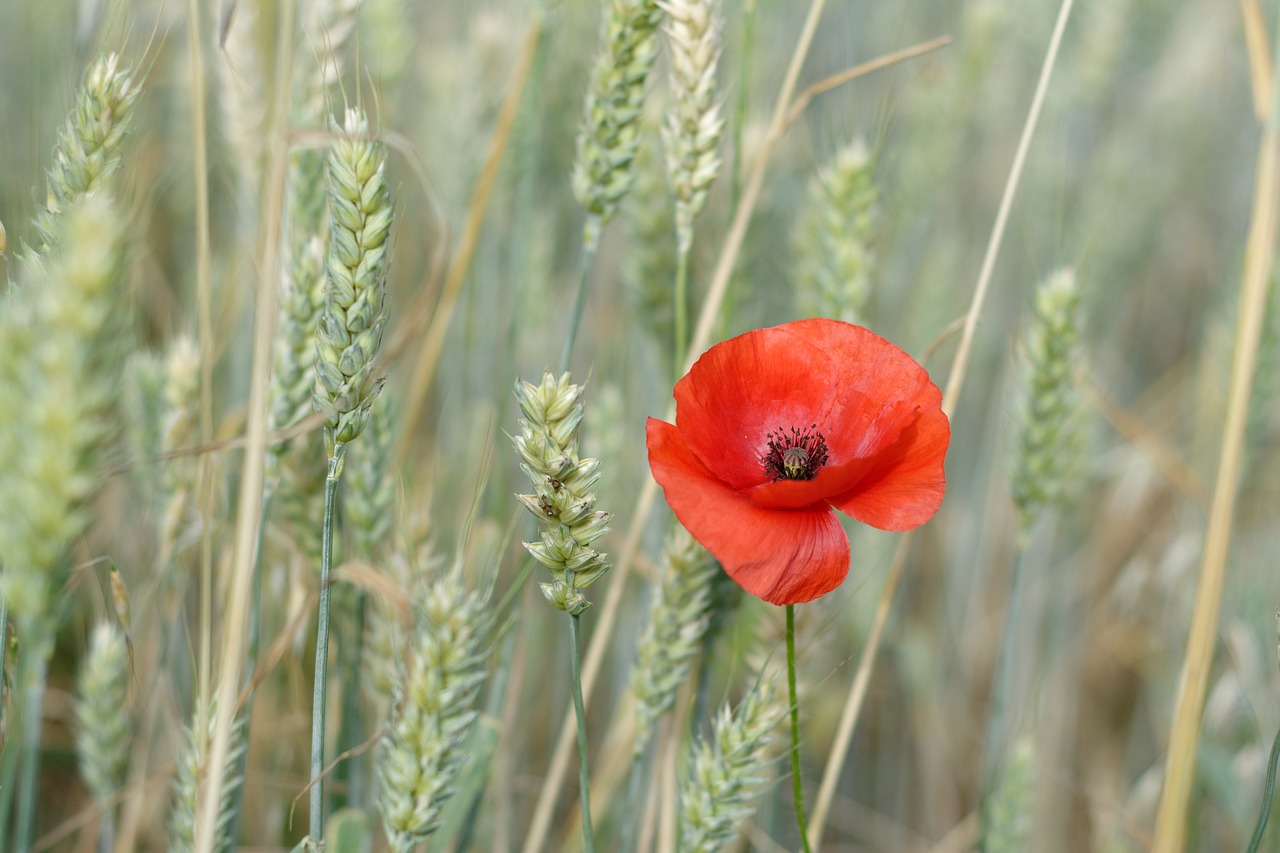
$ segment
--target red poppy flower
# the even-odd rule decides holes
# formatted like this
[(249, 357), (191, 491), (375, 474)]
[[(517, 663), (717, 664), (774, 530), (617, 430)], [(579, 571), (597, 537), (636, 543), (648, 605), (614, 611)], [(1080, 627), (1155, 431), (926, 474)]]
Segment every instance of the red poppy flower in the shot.
[(912, 530), (934, 516), (946, 488), (943, 464), (951, 433), (939, 390), (922, 367), (899, 348), (862, 327), (828, 319), (810, 319), (753, 331), (711, 347), (675, 386), (676, 424), (647, 420), (647, 443), (651, 469), (677, 518), (747, 592), (777, 605), (810, 601), (840, 585), (850, 564), (850, 542), (832, 508), (874, 527), (892, 531)]

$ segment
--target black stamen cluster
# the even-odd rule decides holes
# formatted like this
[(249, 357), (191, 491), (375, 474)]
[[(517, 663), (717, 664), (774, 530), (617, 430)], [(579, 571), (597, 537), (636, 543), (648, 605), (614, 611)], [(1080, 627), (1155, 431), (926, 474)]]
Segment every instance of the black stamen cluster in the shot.
[(828, 460), (828, 450), (823, 435), (817, 431), (817, 425), (813, 424), (802, 430), (793, 426), (788, 432), (781, 427), (776, 431), (767, 434), (768, 448), (766, 453), (760, 460), (768, 477), (775, 482), (781, 480), (811, 480)]

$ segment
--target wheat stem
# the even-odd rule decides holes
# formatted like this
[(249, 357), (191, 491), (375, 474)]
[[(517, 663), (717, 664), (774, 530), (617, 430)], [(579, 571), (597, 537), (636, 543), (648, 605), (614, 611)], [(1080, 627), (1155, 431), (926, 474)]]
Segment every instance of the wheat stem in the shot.
[(313, 693), (310, 773), (310, 811), (309, 834), (312, 840), (318, 843), (323, 841), (323, 813), (325, 716), (327, 693), (327, 669), (330, 604), (330, 574), (332, 559), (333, 520), (336, 488), (344, 447), (337, 444), (334, 454), (329, 457), (325, 484), (320, 573), (320, 591), (315, 652), (315, 670)]
[(23, 699), (23, 710), (17, 783), (16, 820), (13, 849), (17, 853), (28, 853), (33, 835), (41, 740), (43, 703), (46, 686), (48, 656), (52, 651), (53, 640), (47, 630), (31, 623), (23, 633), (23, 645), (20, 655), (21, 691)]
[(571, 665), (573, 700), (577, 725), (577, 739), (579, 755), (579, 781), (582, 816), (581, 814), (584, 853), (594, 853), (594, 836), (590, 806), (590, 779), (585, 711), (582, 687), (582, 664), (581, 660), (579, 614), (570, 614), (571, 658)]
[(570, 320), (560, 361), (559, 373), (569, 372), (572, 355), (583, 313), (589, 275), (599, 243), (602, 226), (601, 217), (590, 214), (584, 227), (583, 247), (579, 269), (579, 278), (571, 311)]

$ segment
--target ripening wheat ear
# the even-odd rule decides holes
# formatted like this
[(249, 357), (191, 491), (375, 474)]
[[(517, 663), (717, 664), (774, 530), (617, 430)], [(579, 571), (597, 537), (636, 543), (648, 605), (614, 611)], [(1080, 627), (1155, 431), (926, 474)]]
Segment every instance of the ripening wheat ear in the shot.
[(609, 531), (610, 513), (594, 510), (596, 495), (591, 490), (600, 478), (598, 459), (579, 458), (577, 433), (584, 411), (580, 401), (585, 386), (571, 384), (568, 372), (556, 377), (548, 372), (539, 385), (517, 381), (515, 392), (524, 417), (520, 422), (521, 432), (513, 441), (522, 461), (521, 466), (537, 492), (516, 497), (540, 521), (541, 541), (523, 543), (527, 551), (553, 574), (553, 582), (540, 584), (543, 594), (553, 606), (577, 616), (591, 605), (581, 590), (595, 582), (611, 567), (605, 556), (590, 546)]
[(638, 149), (639, 127), (646, 81), (657, 54), (657, 29), (663, 13), (655, 0), (611, 0), (602, 28), (601, 47), (592, 69), (584, 106), (583, 122), (577, 137), (573, 182), (574, 194), (595, 223), (588, 228), (600, 228), (610, 220), (635, 181), (633, 162)]
[(92, 633), (89, 649), (81, 668), (78, 700), (76, 704), (76, 746), (83, 778), (103, 814), (103, 822), (109, 836), (114, 809), (113, 798), (122, 783), (128, 758), (132, 725), (127, 705), (129, 681), (129, 656), (124, 635), (111, 623), (103, 622)]
[(396, 706), (380, 751), (378, 770), (380, 783), (379, 806), (392, 852), (410, 851), (438, 826), (443, 802), (453, 793), (453, 784), (466, 756), (462, 748), (477, 714), (473, 706), (486, 674), (484, 663), (490, 639), (491, 607), (486, 593), (466, 591), (456, 571), (432, 586), (420, 604), (420, 626), (412, 659), (402, 682), (397, 687)]
[(30, 628), (43, 628), (52, 592), (62, 585), (66, 547), (89, 526), (85, 502), (98, 485), (98, 462), (112, 434), (114, 399), (122, 371), (126, 316), (117, 293), (124, 245), (120, 214), (100, 192), (67, 209), (55, 222), (51, 256), (29, 256), (22, 276), (23, 286), (13, 293), (0, 317), (0, 408), (8, 419), (0, 434), (0, 494), (5, 494), (6, 508), (0, 515), (0, 552), (6, 565), (0, 576), (0, 597), (19, 620), (31, 619)]
[(60, 212), (102, 185), (118, 169), (121, 144), (129, 129), (132, 111), (140, 92), (140, 86), (122, 64), (118, 55), (111, 53), (99, 57), (87, 71), (72, 111), (59, 134), (48, 176), (48, 196), (44, 207), (35, 218), (41, 242), (40, 253), (47, 252), (58, 236), (55, 221)]
[(736, 709), (724, 708), (715, 720), (711, 738), (697, 743), (679, 790), (681, 818), (678, 849), (692, 853), (712, 853), (723, 849), (736, 839), (741, 826), (754, 811), (753, 802), (767, 780), (768, 753), (774, 730), (784, 711), (776, 702), (770, 682), (761, 680), (742, 700)]
[(673, 706), (677, 689), (686, 679), (709, 626), (713, 584), (721, 569), (708, 552), (697, 543), (682, 525), (675, 524), (665, 547), (663, 577), (650, 609), (649, 620), (640, 639), (631, 681), (636, 700), (637, 730), (634, 752), (638, 756), (643, 752), (656, 721)]
[(1079, 464), (1083, 438), (1083, 412), (1074, 377), (1080, 363), (1078, 344), (1078, 313), (1080, 299), (1074, 272), (1068, 269), (1053, 273), (1037, 291), (1032, 326), (1023, 347), (1020, 383), (1016, 406), (1012, 483), (1013, 497), (1024, 534), (1044, 508), (1063, 502), (1069, 493), (1074, 471)]
[(316, 378), (313, 400), (316, 410), (325, 413), (326, 444), (329, 455), (341, 459), (341, 448), (359, 434), (383, 382), (374, 362), (386, 322), (385, 308), (388, 242), (392, 213), (385, 172), (385, 151), (369, 134), (368, 121), (361, 111), (350, 108), (331, 148), (328, 165), (330, 228), (326, 277), (325, 306), (318, 332), (315, 366)]
[(660, 5), (668, 15), (665, 27), (670, 48), (672, 87), (675, 103), (664, 129), (669, 177), (676, 196), (676, 226), (680, 250), (687, 253), (692, 243), (693, 221), (703, 206), (710, 187), (719, 171), (720, 159), (717, 150), (724, 123), (716, 99), (715, 78), (720, 48), (720, 32), (723, 26), (718, 0), (671, 0)]
[[(178, 772), (173, 784), (174, 802), (170, 817), (169, 850), (173, 853), (188, 853), (195, 850), (195, 825), (198, 787), (206, 774), (201, 758), (207, 754), (216, 717), (217, 696), (211, 703), (207, 717), (209, 728), (205, 742), (201, 743), (195, 722), (188, 728), (178, 759)], [(240, 759), (247, 746), (246, 739), (247, 717), (238, 713), (232, 724), (216, 823), (213, 848), (216, 853), (229, 853), (233, 848), (233, 840), (230, 836), (230, 827), (235, 818), (236, 793), (243, 782)]]
[(810, 182), (805, 210), (796, 228), (792, 239), (796, 261), (798, 307), (802, 315), (827, 317), (853, 323), (862, 323), (875, 264), (871, 246), (878, 217), (877, 190), (873, 180), (873, 164), (865, 144), (859, 139), (840, 151)]

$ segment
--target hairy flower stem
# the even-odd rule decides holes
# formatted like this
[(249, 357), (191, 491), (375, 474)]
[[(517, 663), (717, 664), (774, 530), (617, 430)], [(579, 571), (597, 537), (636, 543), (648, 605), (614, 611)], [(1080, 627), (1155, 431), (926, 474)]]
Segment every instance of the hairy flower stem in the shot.
[(570, 614), (572, 691), (577, 723), (577, 734), (579, 757), (579, 779), (582, 819), (583, 843), (584, 853), (594, 853), (594, 839), (590, 806), (590, 777), (588, 761), (588, 749), (585, 714), (582, 686), (582, 665), (581, 660), (579, 614)]
[(794, 605), (788, 604), (786, 610), (787, 675), (788, 679), (791, 746), (791, 764), (794, 802), (797, 824), (805, 853), (810, 853), (807, 822), (804, 808), (799, 751), (799, 730), (795, 656), (795, 628)]
[(329, 457), (325, 489), (322, 532), (320, 594), (318, 613), (313, 696), (310, 776), (311, 782), (309, 835), (312, 840), (319, 843), (323, 840), (323, 791), (325, 716), (327, 689), (327, 669), (330, 604), (330, 573), (332, 561), (332, 548), (335, 495), (344, 449), (343, 445), (336, 443), (334, 451)]
[(568, 330), (558, 373), (568, 372), (576, 339), (584, 308), (586, 290), (590, 272), (599, 243), (602, 226), (600, 216), (590, 214), (584, 228), (584, 239), (580, 267), (580, 273)]

